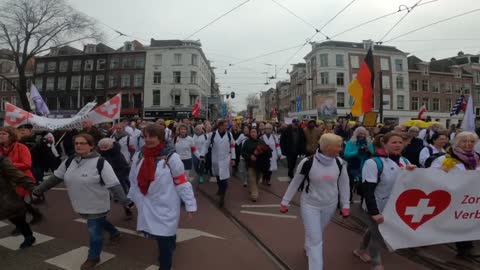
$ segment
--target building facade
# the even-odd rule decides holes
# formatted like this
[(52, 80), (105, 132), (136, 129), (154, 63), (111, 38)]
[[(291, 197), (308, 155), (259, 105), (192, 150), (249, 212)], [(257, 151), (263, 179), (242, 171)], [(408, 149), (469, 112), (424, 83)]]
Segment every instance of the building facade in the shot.
[(144, 71), (145, 61), (145, 52), (142, 44), (136, 41), (126, 42), (122, 48), (115, 50), (103, 44), (89, 44), (84, 47), (83, 51), (67, 46), (59, 48), (52, 48), (48, 55), (36, 58), (36, 64), (34, 76), (34, 83), (44, 98), (53, 116), (61, 118), (73, 115), (87, 103), (95, 100), (100, 104), (117, 94), (122, 94), (122, 101), (121, 116), (138, 116), (142, 114), (143, 104)]
[[(187, 118), (191, 117), (191, 111), (198, 97), (207, 97), (218, 92), (218, 86), (215, 82), (215, 75), (209, 61), (206, 57), (201, 47), (201, 43), (196, 41), (168, 40), (156, 40), (152, 39), (150, 46), (146, 47), (145, 90), (145, 96), (144, 109), (146, 118)], [(205, 119), (207, 111), (207, 102), (202, 102), (200, 117)], [(218, 104), (209, 104), (208, 109), (214, 106), (218, 106)], [(210, 116), (212, 116), (212, 108), (210, 110)]]
[(288, 81), (280, 81), (276, 83), (276, 87), (277, 95), (276, 93), (277, 100), (277, 104), (276, 109), (277, 107), (278, 117), (279, 119), (283, 119), (288, 116), (288, 114), (290, 111), (292, 99), (294, 99), (294, 98), (291, 94), (290, 87), (291, 83)]
[(290, 112), (299, 112), (307, 110), (308, 106), (307, 105), (307, 90), (306, 92), (307, 87), (306, 82), (307, 82), (306, 71), (306, 63), (300, 63), (292, 65), (292, 70), (290, 73), (290, 83), (291, 81), (290, 90), (291, 94), (290, 101)]

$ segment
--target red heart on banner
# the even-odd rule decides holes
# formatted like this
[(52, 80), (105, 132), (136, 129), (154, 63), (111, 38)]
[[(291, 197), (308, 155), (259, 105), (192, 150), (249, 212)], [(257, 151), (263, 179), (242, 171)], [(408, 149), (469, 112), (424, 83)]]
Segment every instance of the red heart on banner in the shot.
[(117, 95), (112, 98), (94, 110), (96, 112), (99, 114), (109, 118), (114, 118), (117, 114), (120, 109), (120, 99), (119, 95)]
[(396, 202), (396, 211), (399, 216), (408, 226), (414, 230), (416, 230), (421, 226), (441, 213), (450, 205), (451, 200), (451, 196), (449, 192), (442, 190), (437, 190), (432, 192), (428, 195), (421, 190), (417, 189), (405, 190), (398, 198)]
[(25, 120), (29, 118), (33, 118), (33, 116), (29, 113), (23, 110), (22, 110), (15, 106), (7, 102), (6, 107), (6, 112), (5, 121), (7, 124), (12, 126), (16, 126), (21, 123)]

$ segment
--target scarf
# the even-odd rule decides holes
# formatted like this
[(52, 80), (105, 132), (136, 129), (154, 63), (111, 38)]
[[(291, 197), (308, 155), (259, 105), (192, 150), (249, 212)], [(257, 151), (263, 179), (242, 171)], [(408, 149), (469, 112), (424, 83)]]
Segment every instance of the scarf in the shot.
[(458, 147), (457, 147), (453, 149), (453, 153), (465, 166), (467, 170), (475, 170), (479, 162), (479, 158), (477, 154), (473, 151), (467, 152)]
[(389, 154), (388, 153), (385, 149), (378, 149), (375, 154), (375, 156), (387, 158), (391, 159), (393, 161), (401, 168), (403, 167), (403, 164), (400, 163), (401, 157), (401, 155), (397, 155)]
[(150, 184), (155, 180), (156, 162), (156, 158), (159, 157), (162, 151), (166, 147), (165, 143), (161, 143), (154, 147), (148, 148), (150, 147), (143, 147), (143, 162), (140, 168), (137, 178), (138, 186), (143, 195), (147, 195)]

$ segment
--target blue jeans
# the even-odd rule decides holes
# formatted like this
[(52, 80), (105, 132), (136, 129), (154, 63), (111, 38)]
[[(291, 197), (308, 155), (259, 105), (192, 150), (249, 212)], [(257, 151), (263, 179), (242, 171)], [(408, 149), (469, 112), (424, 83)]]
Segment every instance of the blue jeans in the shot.
[(103, 245), (103, 230), (107, 231), (111, 237), (118, 236), (119, 232), (110, 222), (106, 220), (106, 216), (98, 218), (92, 219), (87, 219), (87, 224), (89, 235), (89, 248), (88, 259), (96, 260), (100, 259), (100, 255), (102, 251)]
[(164, 270), (170, 270), (172, 266), (173, 257), (176, 246), (176, 235), (172, 236), (155, 236), (157, 243), (159, 251), (159, 269)]

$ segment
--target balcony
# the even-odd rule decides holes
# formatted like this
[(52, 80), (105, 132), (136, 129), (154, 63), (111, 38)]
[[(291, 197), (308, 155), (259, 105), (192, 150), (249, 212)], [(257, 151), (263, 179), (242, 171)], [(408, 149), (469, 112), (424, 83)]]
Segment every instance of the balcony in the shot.
[(317, 84), (319, 85), (315, 85), (313, 91), (316, 94), (324, 93), (335, 92), (336, 90), (336, 85), (334, 84)]

